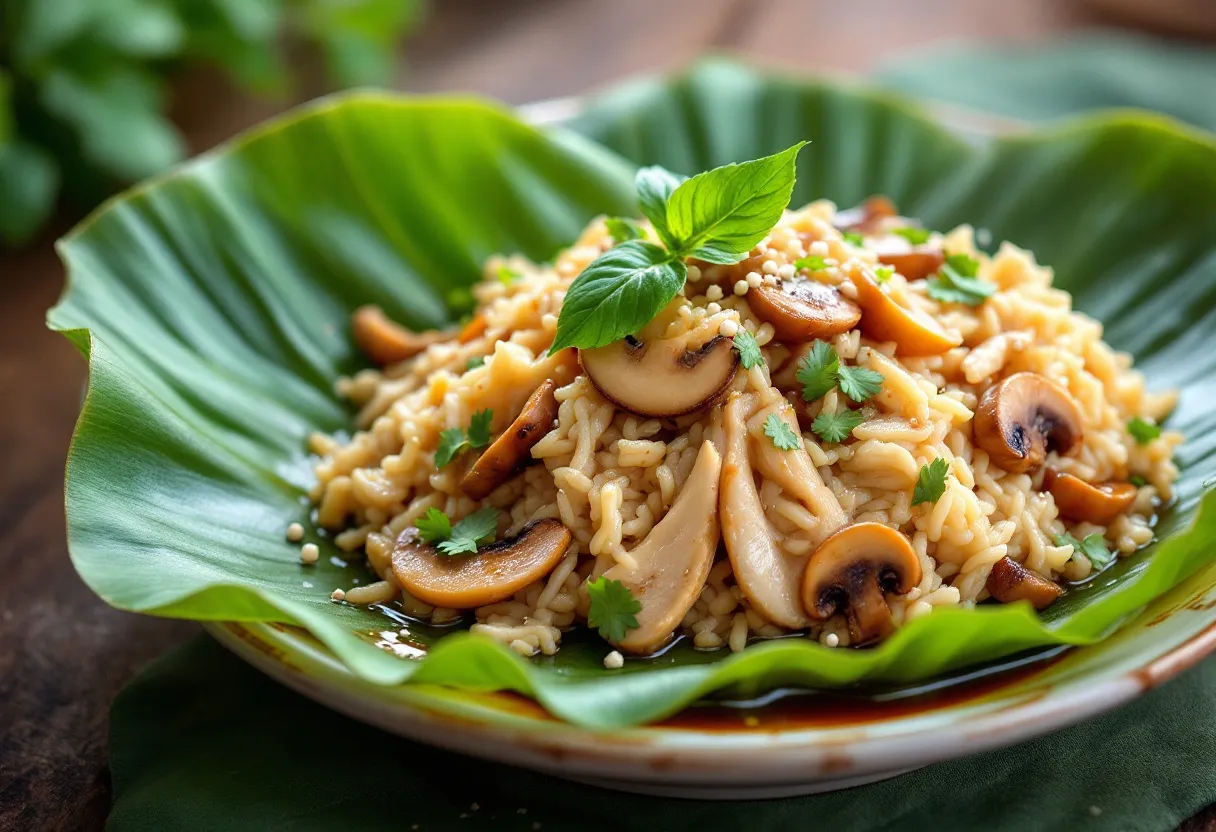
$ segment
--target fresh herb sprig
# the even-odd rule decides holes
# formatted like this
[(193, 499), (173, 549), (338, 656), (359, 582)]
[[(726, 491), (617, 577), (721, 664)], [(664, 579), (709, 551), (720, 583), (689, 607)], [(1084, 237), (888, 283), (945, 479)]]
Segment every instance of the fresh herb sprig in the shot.
[(996, 291), (994, 285), (978, 279), (979, 261), (965, 254), (952, 254), (947, 257), (945, 262), (937, 274), (927, 280), (927, 292), (930, 297), (941, 302), (950, 303), (959, 303), (970, 306), (979, 306)]
[(487, 409), (474, 413), (467, 433), (461, 428), (446, 429), (441, 432), (437, 449), (435, 453), (435, 464), (438, 469), (444, 467), (465, 450), (482, 448), (488, 446), (490, 441), (490, 430), (493, 414), (491, 410)]
[(1080, 540), (1068, 533), (1055, 535), (1054, 539), (1057, 546), (1071, 545), (1075, 554), (1082, 554), (1096, 567), (1101, 568), (1109, 564), (1114, 557), (1106, 545), (1104, 536), (1099, 533), (1093, 533)]
[(497, 532), (500, 511), (492, 507), (485, 507), (469, 515), (453, 525), (447, 515), (437, 508), (432, 507), (415, 522), (419, 536), (423, 541), (435, 545), (437, 552), (450, 556), (476, 553), (479, 546), (492, 542)]
[(865, 421), (865, 417), (860, 411), (850, 410), (844, 410), (838, 413), (826, 411), (820, 413), (814, 420), (812, 424), (812, 431), (825, 442), (834, 444), (843, 442), (851, 435), (853, 430)]
[(621, 581), (600, 576), (586, 584), (590, 605), (588, 615), (588, 625), (597, 629), (602, 638), (614, 643), (621, 641), (629, 630), (636, 629), (639, 625), (636, 616), (642, 609), (642, 605)]
[(798, 435), (779, 415), (773, 413), (768, 416), (763, 426), (763, 431), (777, 449), (786, 451), (799, 449), (801, 445)]
[(1162, 427), (1141, 417), (1135, 417), (1128, 421), (1126, 427), (1128, 432), (1139, 445), (1146, 445), (1160, 436), (1162, 432)]
[(749, 369), (762, 363), (764, 359), (759, 346), (753, 334), (744, 329), (740, 329), (733, 339), (733, 344), (740, 356), (740, 362), (744, 369)]
[(944, 493), (949, 472), (949, 464), (944, 458), (938, 457), (930, 463), (921, 467), (918, 476), (913, 495), (912, 506), (916, 506), (924, 503), (936, 503)]
[(881, 389), (884, 378), (881, 373), (870, 369), (843, 365), (834, 347), (830, 344), (818, 339), (812, 345), (811, 350), (799, 363), (795, 377), (803, 386), (803, 400), (810, 402), (821, 398), (838, 385), (842, 392), (856, 403), (863, 403), (876, 395)]
[(793, 193), (796, 156), (805, 142), (800, 142), (784, 151), (761, 159), (715, 168), (686, 180), (656, 165), (639, 169), (635, 182), (641, 211), (649, 220), (662, 246), (638, 238), (621, 242), (589, 264), (567, 289), (550, 355), (569, 347), (585, 349), (603, 346), (640, 330), (678, 294), (688, 274), (684, 260), (690, 256), (709, 263), (732, 264), (743, 258), (777, 224)]

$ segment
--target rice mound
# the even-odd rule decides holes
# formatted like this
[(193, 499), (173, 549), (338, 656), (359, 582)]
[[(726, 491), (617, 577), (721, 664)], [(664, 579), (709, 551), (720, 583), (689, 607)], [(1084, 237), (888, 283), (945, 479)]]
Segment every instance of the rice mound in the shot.
[[(941, 240), (946, 252), (971, 254), (996, 291), (979, 307), (939, 303), (928, 296), (923, 282), (892, 275), (886, 289), (902, 305), (918, 308), (963, 337), (963, 345), (937, 356), (896, 357), (894, 344), (871, 342), (856, 328), (831, 340), (843, 364), (873, 369), (884, 375), (883, 392), (863, 405), (866, 421), (842, 444), (825, 444), (810, 430), (800, 434), (804, 449), (849, 522), (873, 521), (895, 527), (909, 538), (922, 566), (922, 581), (907, 594), (886, 596), (897, 626), (944, 606), (972, 606), (989, 598), (985, 585), (992, 564), (1007, 556), (1046, 578), (1080, 581), (1095, 568), (1084, 554), (1054, 540), (1066, 531), (1079, 540), (1096, 532), (1121, 556), (1135, 551), (1153, 539), (1151, 520), (1179, 474), (1171, 458), (1182, 437), (1169, 431), (1141, 445), (1124, 428), (1133, 415), (1161, 421), (1174, 406), (1175, 395), (1148, 393), (1129, 356), (1103, 343), (1101, 323), (1071, 309), (1070, 294), (1052, 287), (1052, 271), (1008, 243), (991, 258), (976, 249), (971, 228), (962, 225)], [(439, 623), (455, 620), (462, 612), (429, 606), (400, 591), (390, 559), (396, 537), (433, 506), (456, 521), (487, 504), (501, 510), (499, 536), (512, 535), (533, 519), (558, 518), (573, 534), (574, 543), (551, 573), (506, 601), (477, 609), (474, 629), (526, 655), (556, 653), (564, 630), (585, 621), (589, 605), (584, 583), (623, 561), (667, 513), (688, 477), (703, 440), (723, 446), (722, 408), (717, 406), (674, 419), (644, 419), (608, 402), (574, 363), (571, 380), (557, 390), (557, 424), (531, 450), (534, 463), (477, 503), (458, 488), (467, 460), (436, 469), (434, 456), (442, 429), (467, 426), (474, 411), (489, 407), (512, 418), (562, 357), (548, 357), (565, 291), (584, 267), (615, 243), (599, 218), (551, 265), (496, 257), (486, 264), (486, 279), (474, 288), (480, 334), (433, 344), (414, 358), (338, 381), (338, 391), (360, 408), (350, 441), (314, 433), (316, 521), (345, 552), (363, 551), (381, 581), (346, 591), (345, 601), (360, 604), (399, 602), (406, 615)], [(762, 348), (765, 362), (736, 374), (729, 391), (753, 394), (749, 433), (765, 443), (762, 424), (799, 392), (791, 346), (775, 342), (773, 326), (752, 315), (745, 290), (794, 274), (795, 261), (815, 254), (835, 263), (816, 278), (837, 285), (847, 298), (856, 292), (846, 276), (851, 263), (877, 264), (875, 252), (848, 244), (833, 224), (835, 205), (821, 200), (786, 215), (749, 257), (732, 266), (691, 266), (683, 293), (667, 311), (667, 338), (685, 332), (694, 344), (747, 329)], [(1050, 466), (1090, 482), (1144, 478), (1132, 506), (1107, 525), (1064, 522), (1041, 482), (1043, 473), (1013, 474), (996, 467), (972, 439), (971, 421), (986, 388), (1020, 370), (1044, 375), (1071, 393), (1084, 415), (1084, 436), (1076, 455), (1050, 457)], [(742, 650), (749, 640), (787, 633), (751, 608), (721, 547), (703, 589), (679, 628), (697, 648)], [(808, 506), (772, 480), (760, 480), (760, 497), (779, 546), (788, 555), (806, 556), (828, 533)], [(950, 463), (945, 493), (934, 503), (911, 506), (919, 468), (939, 457)], [(850, 644), (845, 618), (837, 615), (808, 629), (807, 636), (831, 647)], [(805, 415), (844, 409), (843, 393), (834, 388)], [(497, 279), (503, 265), (521, 276), (512, 283)]]

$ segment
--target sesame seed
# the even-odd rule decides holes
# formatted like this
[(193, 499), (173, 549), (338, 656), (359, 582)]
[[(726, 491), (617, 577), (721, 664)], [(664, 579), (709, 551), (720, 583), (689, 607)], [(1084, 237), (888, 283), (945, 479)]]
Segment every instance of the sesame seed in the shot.
[(345, 591), (339, 588), (334, 590), (331, 594), (331, 600), (338, 602), (345, 601)]
[(735, 282), (733, 291), (736, 296), (745, 296), (750, 288), (749, 284), (746, 280), (742, 279)]
[(775, 259), (765, 259), (761, 266), (761, 272), (765, 274), (772, 275), (777, 274), (779, 268)]
[(603, 660), (604, 667), (608, 669), (618, 669), (623, 667), (624, 662), (622, 654), (618, 651), (615, 650), (608, 653)]
[(706, 290), (705, 297), (710, 301), (714, 301), (721, 300), (723, 296), (723, 292), (720, 286), (712, 285)]
[(693, 283), (700, 281), (702, 277), (702, 273), (699, 267), (695, 265), (689, 265), (687, 268), (687, 279)]
[(746, 281), (751, 288), (757, 288), (762, 284), (763, 277), (759, 272), (751, 271), (746, 276)]
[(733, 337), (738, 333), (739, 329), (738, 323), (732, 320), (726, 320), (721, 323), (719, 329), (719, 334), (725, 337)]
[(781, 278), (788, 279), (793, 278), (796, 272), (794, 265), (786, 263), (780, 266), (777, 273)]
[(835, 633), (828, 633), (824, 640), (824, 644), (829, 647), (837, 647), (839, 644), (839, 636)]
[(301, 548), (300, 555), (300, 560), (305, 564), (315, 564), (319, 557), (319, 547), (314, 543), (307, 543)]
[(718, 303), (714, 302), (708, 304), (705, 308), (706, 313), (709, 315), (713, 315), (721, 312), (722, 308)]
[(818, 240), (811, 243), (810, 250), (811, 254), (822, 257), (826, 257), (829, 253), (828, 244), (824, 241)]
[(303, 539), (305, 532), (304, 527), (298, 522), (293, 522), (287, 527), (286, 536), (288, 541), (293, 542), (298, 542)]

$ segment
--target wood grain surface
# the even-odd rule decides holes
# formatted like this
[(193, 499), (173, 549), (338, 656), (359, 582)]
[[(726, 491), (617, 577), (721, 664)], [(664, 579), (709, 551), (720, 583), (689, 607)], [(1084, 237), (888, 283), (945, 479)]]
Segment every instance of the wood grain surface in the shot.
[[(24, 252), (0, 256), (0, 542), (0, 830), (101, 829), (110, 802), (106, 744), (108, 707), (116, 692), (144, 663), (198, 631), (194, 624), (128, 615), (106, 607), (78, 580), (67, 555), (62, 507), (62, 469), (85, 378), (85, 362), (64, 339), (45, 330), (43, 316), (62, 288), (62, 272), (47, 235)], [(763, 64), (805, 72), (858, 73), (871, 70), (884, 55), (964, 36), (1027, 41), (1097, 22), (1086, 5), (1060, 0), (852, 0), (846, 3), (791, 0), (433, 0), (430, 21), (407, 45), (408, 67), (400, 86), (417, 91), (460, 90), (489, 95), (514, 103), (593, 90), (636, 72), (674, 68), (707, 51), (731, 51)], [(181, 80), (172, 113), (197, 152), (317, 91), (307, 82), (292, 101), (259, 101), (239, 96), (204, 71)], [(1216, 805), (1183, 825), (1187, 832), (1216, 831)]]

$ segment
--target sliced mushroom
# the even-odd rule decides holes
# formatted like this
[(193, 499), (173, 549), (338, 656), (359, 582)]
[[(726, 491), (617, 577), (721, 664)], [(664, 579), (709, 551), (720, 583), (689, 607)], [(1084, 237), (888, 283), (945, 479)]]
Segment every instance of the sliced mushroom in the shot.
[(1043, 609), (1051, 604), (1064, 593), (1063, 588), (1008, 557), (1003, 557), (993, 565), (986, 583), (986, 587), (991, 596), (1003, 603), (1010, 603), (1022, 600), (1028, 601), (1037, 609)]
[(1068, 392), (1045, 376), (1029, 372), (1019, 372), (988, 388), (982, 396), (973, 421), (975, 443), (988, 453), (994, 464), (1011, 473), (1024, 473), (1040, 467), (1050, 450), (1066, 456), (1080, 447), (1083, 421), (1079, 407)]
[(527, 347), (507, 341), (497, 341), (492, 355), (486, 359), (485, 372), (480, 374), (472, 390), (467, 394), (465, 405), (471, 414), (488, 408), (493, 414), (491, 432), (498, 433), (505, 430), (523, 409), (532, 392), (551, 379), (559, 388), (573, 380), (578, 371), (577, 351), (573, 348), (561, 350), (553, 356), (546, 355), (536, 358)]
[(1048, 468), (1044, 471), (1043, 488), (1051, 493), (1061, 516), (1076, 521), (1086, 521), (1100, 525), (1107, 525), (1131, 507), (1137, 497), (1138, 489), (1132, 484), (1125, 482), (1110, 482), (1093, 485), (1071, 474)]
[(366, 305), (356, 309), (352, 316), (351, 324), (354, 340), (361, 350), (375, 363), (383, 365), (395, 363), (414, 356), (433, 344), (450, 338), (452, 333), (440, 331), (416, 333), (410, 331), (388, 318), (379, 306)]
[(688, 350), (683, 338), (657, 340), (647, 343), (629, 337), (600, 348), (579, 351), (579, 358), (585, 373), (602, 395), (619, 406), (641, 416), (657, 418), (678, 416), (710, 406), (734, 379), (739, 359), (731, 340), (722, 336), (716, 336), (696, 350)]
[(670, 510), (630, 554), (637, 565), (633, 569), (619, 563), (603, 573), (605, 578), (622, 581), (642, 606), (636, 617), (639, 626), (614, 645), (627, 652), (643, 655), (653, 653), (666, 643), (696, 600), (707, 579), (719, 541), (718, 504), (721, 457), (711, 441), (705, 440), (702, 445), (693, 468)]
[(551, 429), (559, 411), (555, 393), (557, 386), (553, 380), (546, 380), (531, 396), (516, 419), (481, 455), (461, 480), (460, 487), (465, 495), (475, 500), (482, 500), (511, 477), (517, 470), (530, 461), (530, 450)]
[(899, 215), (896, 206), (888, 197), (881, 195), (874, 195), (869, 197), (858, 206), (838, 212), (833, 221), (834, 226), (841, 230), (855, 230), (864, 233), (869, 233), (878, 230), (884, 220)]
[(802, 581), (802, 603), (812, 619), (823, 621), (843, 610), (847, 620), (852, 646), (860, 646), (887, 636), (896, 628), (884, 593), (906, 594), (919, 583), (922, 575), (921, 564), (908, 538), (896, 529), (874, 522), (865, 522), (843, 528), (824, 540), (809, 559)]
[(945, 329), (927, 313), (913, 307), (902, 307), (886, 293), (866, 268), (862, 267), (851, 273), (852, 281), (857, 291), (857, 301), (862, 311), (860, 327), (865, 335), (875, 341), (893, 341), (899, 355), (914, 356), (940, 354), (963, 343), (960, 335)]
[(780, 280), (775, 286), (764, 285), (751, 289), (746, 296), (749, 306), (756, 316), (772, 325), (778, 340), (789, 342), (803, 342), (829, 338), (853, 328), (861, 317), (860, 308), (852, 301), (842, 296), (837, 287), (807, 279)]
[(573, 538), (571, 533), (558, 519), (546, 518), (528, 524), (515, 536), (482, 548), (474, 554), (447, 556), (438, 553), (434, 546), (422, 541), (415, 527), (406, 528), (397, 539), (392, 558), (393, 573), (398, 583), (415, 598), (431, 605), (455, 609), (471, 609), (502, 601), (550, 572), (564, 556)]
[(945, 264), (945, 254), (940, 247), (926, 244), (913, 246), (905, 239), (895, 234), (876, 243), (874, 247), (880, 262), (890, 267), (910, 281), (925, 279), (937, 272)]

